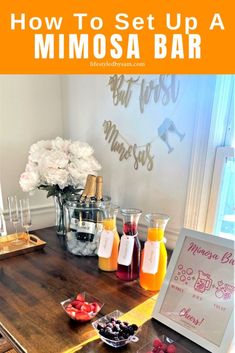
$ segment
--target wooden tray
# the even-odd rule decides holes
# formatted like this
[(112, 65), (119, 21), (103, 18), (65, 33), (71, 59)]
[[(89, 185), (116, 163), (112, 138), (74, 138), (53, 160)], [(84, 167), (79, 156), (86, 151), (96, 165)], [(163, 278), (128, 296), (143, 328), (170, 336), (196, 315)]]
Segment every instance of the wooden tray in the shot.
[(18, 233), (17, 235), (13, 234), (5, 236), (0, 237), (0, 260), (5, 259), (10, 257), (27, 253), (43, 248), (46, 244), (47, 243), (36, 236), (32, 234), (29, 234), (29, 236), (25, 233)]

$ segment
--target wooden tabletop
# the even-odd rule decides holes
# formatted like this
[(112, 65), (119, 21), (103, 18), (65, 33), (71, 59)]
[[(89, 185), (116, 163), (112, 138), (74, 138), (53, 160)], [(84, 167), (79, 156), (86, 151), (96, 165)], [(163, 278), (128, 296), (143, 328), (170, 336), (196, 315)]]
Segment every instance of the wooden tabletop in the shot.
[[(97, 259), (93, 257), (77, 257), (67, 252), (62, 238), (56, 235), (54, 228), (47, 228), (34, 233), (47, 242), (47, 246), (42, 250), (14, 257), (0, 261), (0, 322), (29, 353), (62, 353), (81, 343), (93, 335), (93, 329), (90, 323), (80, 324), (70, 320), (60, 306), (60, 302), (81, 291), (88, 291), (105, 303), (100, 313), (100, 317), (117, 309), (125, 313), (154, 295), (140, 288), (137, 282), (123, 282), (117, 279), (114, 273), (100, 272), (97, 267)], [(124, 352), (136, 352), (139, 348), (157, 335), (164, 333), (182, 344), (194, 353), (208, 352), (154, 320), (150, 320), (143, 325), (140, 334), (140, 341), (118, 350)], [(97, 340), (86, 345), (80, 352), (108, 352), (117, 351)]]

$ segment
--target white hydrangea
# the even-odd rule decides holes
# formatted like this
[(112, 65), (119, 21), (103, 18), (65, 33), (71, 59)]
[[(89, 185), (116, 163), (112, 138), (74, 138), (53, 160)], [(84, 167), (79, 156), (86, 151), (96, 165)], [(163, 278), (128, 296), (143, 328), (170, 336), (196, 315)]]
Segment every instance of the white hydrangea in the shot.
[(70, 163), (72, 164), (69, 164), (68, 169), (70, 176), (70, 180), (72, 185), (76, 186), (80, 185), (84, 185), (84, 184), (86, 180), (86, 174), (79, 169), (74, 163)]
[(46, 141), (42, 140), (34, 144), (30, 147), (29, 154), (29, 161), (36, 163), (40, 162), (39, 161), (42, 157), (45, 152), (51, 150), (52, 146), (51, 141)]
[(92, 147), (88, 143), (77, 141), (74, 142), (57, 137), (56, 139), (52, 140), (40, 141), (34, 144), (30, 147), (28, 161), (25, 171), (20, 177), (20, 185), (23, 191), (32, 191), (39, 187), (49, 186), (53, 186), (57, 185), (62, 191), (66, 186), (81, 187), (84, 185), (86, 178), (88, 174), (97, 174), (97, 171), (101, 169), (100, 165), (93, 155), (94, 151)]
[(58, 150), (50, 150), (52, 151), (47, 151), (43, 153), (43, 157), (40, 159), (38, 164), (39, 166), (39, 171), (40, 169), (43, 173), (43, 170), (47, 171), (47, 169), (52, 169), (50, 168), (59, 169), (65, 169), (68, 165), (69, 161), (69, 157), (65, 152)]
[(62, 151), (66, 153), (68, 153), (70, 145), (71, 145), (71, 141), (69, 140), (64, 140), (60, 137), (57, 137), (57, 138), (51, 141), (51, 145), (53, 150), (57, 150)]
[(69, 146), (69, 150), (72, 155), (72, 159), (73, 157), (78, 158), (85, 158), (85, 159), (89, 157), (94, 153), (93, 149), (89, 144), (82, 142), (77, 141), (70, 144), (72, 145)]
[(23, 191), (25, 192), (29, 192), (33, 190), (34, 190), (40, 186), (40, 179), (39, 174), (37, 170), (33, 171), (26, 171), (23, 173), (22, 174), (20, 178), (20, 185)]

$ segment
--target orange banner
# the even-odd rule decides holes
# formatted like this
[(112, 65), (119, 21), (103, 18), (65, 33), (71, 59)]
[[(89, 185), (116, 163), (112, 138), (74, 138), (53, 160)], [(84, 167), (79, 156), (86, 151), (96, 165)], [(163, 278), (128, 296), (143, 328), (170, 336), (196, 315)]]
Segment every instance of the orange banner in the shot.
[(87, 74), (108, 73), (233, 73), (235, 60), (234, 50), (235, 24), (231, 2), (227, 0), (154, 0), (137, 1), (121, 0), (70, 0), (64, 1), (46, 0), (36, 1), (16, 0), (5, 0), (0, 3), (0, 23), (1, 45), (0, 73), (58, 73), (62, 74), (77, 73)]

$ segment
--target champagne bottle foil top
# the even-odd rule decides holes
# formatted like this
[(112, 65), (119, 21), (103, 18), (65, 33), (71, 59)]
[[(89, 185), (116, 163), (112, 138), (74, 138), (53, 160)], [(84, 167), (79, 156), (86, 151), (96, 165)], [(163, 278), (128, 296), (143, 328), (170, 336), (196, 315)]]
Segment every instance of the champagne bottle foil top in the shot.
[(90, 186), (91, 177), (90, 173), (87, 177), (83, 193), (82, 192), (81, 200), (85, 200), (83, 199), (87, 196)]
[(92, 175), (88, 175), (90, 176), (89, 181), (89, 186), (88, 191), (86, 197), (87, 195), (87, 198), (95, 197), (96, 191), (96, 176)]
[(97, 176), (96, 179), (96, 197), (97, 201), (100, 201), (103, 197), (103, 177), (101, 176)]
[(103, 183), (103, 177), (101, 176), (97, 176), (96, 179), (96, 183)]

